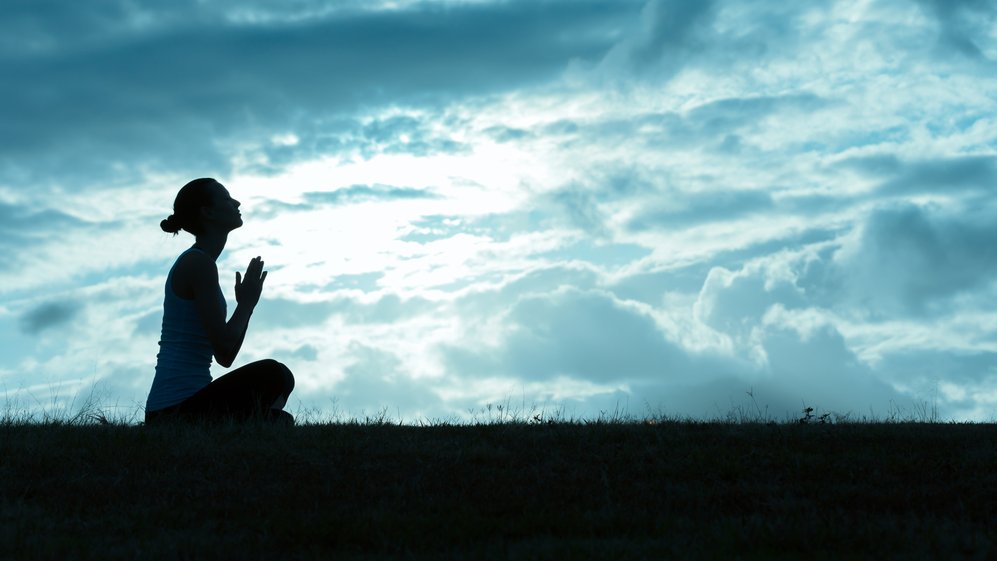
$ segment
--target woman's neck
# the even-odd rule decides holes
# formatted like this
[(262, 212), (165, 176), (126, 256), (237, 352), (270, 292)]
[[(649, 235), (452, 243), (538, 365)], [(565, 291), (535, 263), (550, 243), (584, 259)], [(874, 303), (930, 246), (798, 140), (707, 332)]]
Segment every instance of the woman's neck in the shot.
[(219, 257), (225, 246), (227, 241), (227, 233), (210, 232), (202, 235), (196, 236), (196, 242), (193, 246), (205, 252), (215, 260)]

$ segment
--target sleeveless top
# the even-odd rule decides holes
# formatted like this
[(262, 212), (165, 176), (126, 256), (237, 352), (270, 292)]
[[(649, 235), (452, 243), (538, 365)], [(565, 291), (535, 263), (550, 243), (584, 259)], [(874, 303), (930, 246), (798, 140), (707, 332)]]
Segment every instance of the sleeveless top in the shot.
[[(190, 248), (179, 256), (170, 270), (165, 284), (164, 312), (155, 375), (146, 406), (146, 411), (156, 411), (181, 403), (211, 382), (210, 367), (213, 355), (212, 346), (195, 307), (194, 301), (181, 298), (174, 293), (172, 285), (174, 271), (179, 260), (190, 251), (202, 251), (196, 248)], [(225, 299), (219, 286), (218, 295), (226, 309)]]

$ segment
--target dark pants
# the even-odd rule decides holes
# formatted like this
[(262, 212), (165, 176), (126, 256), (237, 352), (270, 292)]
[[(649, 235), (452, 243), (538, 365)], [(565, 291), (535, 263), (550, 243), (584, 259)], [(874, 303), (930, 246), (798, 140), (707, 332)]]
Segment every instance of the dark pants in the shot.
[(216, 421), (234, 420), (239, 421), (256, 419), (293, 424), (293, 416), (281, 410), (294, 387), (294, 377), (286, 365), (271, 359), (267, 359), (245, 365), (218, 378), (181, 403), (156, 411), (147, 411), (145, 417), (147, 425), (169, 420)]

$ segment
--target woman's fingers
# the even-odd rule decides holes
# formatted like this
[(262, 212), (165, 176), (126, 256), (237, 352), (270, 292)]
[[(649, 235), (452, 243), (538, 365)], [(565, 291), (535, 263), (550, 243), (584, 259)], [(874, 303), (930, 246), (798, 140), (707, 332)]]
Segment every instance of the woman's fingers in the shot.
[(259, 256), (251, 260), (247, 268), (246, 275), (247, 278), (258, 278), (262, 271), (264, 263)]
[[(260, 257), (256, 257), (250, 261), (245, 274), (245, 282), (261, 287), (263, 282), (267, 276), (267, 272), (262, 270), (264, 265), (264, 263)], [(243, 280), (237, 271), (237, 287), (241, 285)]]

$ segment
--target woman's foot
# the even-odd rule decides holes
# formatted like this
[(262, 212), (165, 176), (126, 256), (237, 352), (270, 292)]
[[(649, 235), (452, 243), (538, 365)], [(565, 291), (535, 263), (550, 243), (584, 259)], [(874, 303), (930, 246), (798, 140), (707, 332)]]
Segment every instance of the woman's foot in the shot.
[(295, 425), (295, 418), (289, 413), (280, 409), (270, 409), (266, 419), (275, 424), (290, 426)]

